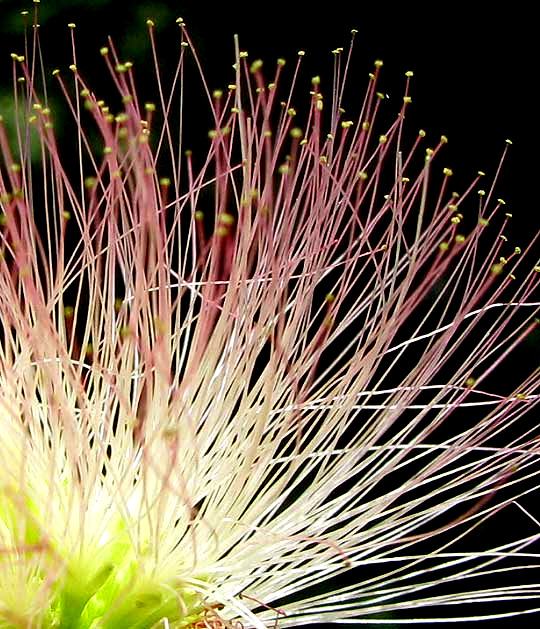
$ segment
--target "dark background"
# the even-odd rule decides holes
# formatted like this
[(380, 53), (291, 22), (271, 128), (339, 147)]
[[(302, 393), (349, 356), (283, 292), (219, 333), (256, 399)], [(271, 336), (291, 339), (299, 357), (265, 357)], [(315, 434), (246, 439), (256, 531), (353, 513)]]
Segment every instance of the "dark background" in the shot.
[[(330, 92), (334, 48), (349, 45), (351, 28), (358, 29), (348, 95), (357, 87), (359, 99), (364, 94), (367, 74), (376, 58), (385, 61), (380, 88), (390, 96), (388, 111), (394, 114), (401, 102), (405, 70), (415, 72), (411, 90), (413, 105), (409, 110), (407, 126), (415, 131), (424, 127), (433, 145), (442, 133), (450, 138), (440, 165), (451, 167), (460, 182), (467, 183), (479, 169), (493, 176), (507, 137), (514, 142), (495, 196), (504, 198), (515, 219), (509, 231), (529, 233), (540, 226), (536, 185), (540, 163), (537, 150), (540, 136), (536, 122), (538, 101), (533, 80), (538, 52), (533, 14), (516, 3), (506, 4), (504, 9), (473, 2), (432, 2), (429, 6), (412, 2), (332, 2), (317, 6), (311, 2), (216, 2), (92, 0), (42, 0), (39, 5), (42, 42), (47, 66), (65, 69), (72, 62), (68, 22), (76, 22), (78, 68), (91, 82), (106, 70), (98, 52), (111, 34), (122, 59), (133, 60), (139, 88), (151, 74), (150, 53), (145, 22), (149, 17), (155, 20), (161, 67), (172, 70), (176, 64), (178, 33), (175, 18), (183, 16), (201, 59), (211, 89), (225, 87), (233, 78), (231, 66), (234, 60), (233, 34), (239, 34), (241, 48), (249, 51), (250, 59), (263, 58), (272, 69), (277, 57), (284, 57), (292, 67), (298, 50), (305, 49), (304, 78), (318, 74), (323, 77), (323, 91)], [(33, 8), (32, 0), (0, 0), (0, 68), (3, 89), (10, 74), (10, 52), (22, 52), (22, 22), (19, 11)]]
[[(107, 74), (98, 49), (112, 36), (121, 58), (134, 61), (137, 84), (143, 91), (151, 82), (150, 50), (145, 22), (148, 17), (155, 21), (160, 58), (164, 72), (173, 71), (177, 57), (178, 28), (174, 20), (182, 15), (201, 59), (211, 89), (222, 88), (233, 79), (231, 65), (234, 60), (233, 34), (239, 34), (241, 48), (248, 50), (251, 59), (262, 58), (273, 68), (276, 57), (285, 57), (292, 66), (298, 50), (305, 49), (304, 76), (322, 75), (325, 93), (330, 91), (333, 61), (332, 48), (349, 45), (351, 28), (358, 29), (349, 90), (363, 98), (367, 76), (375, 59), (385, 60), (380, 88), (391, 97), (389, 112), (396, 113), (401, 103), (405, 70), (415, 71), (411, 91), (413, 101), (406, 123), (413, 130), (425, 128), (434, 145), (442, 133), (450, 139), (439, 165), (453, 168), (458, 185), (465, 186), (480, 169), (492, 177), (508, 137), (513, 143), (495, 194), (505, 199), (507, 210), (515, 216), (506, 234), (514, 244), (524, 247), (528, 238), (540, 228), (537, 184), (539, 164), (538, 98), (536, 94), (538, 48), (533, 11), (514, 2), (495, 7), (494, 3), (432, 2), (429, 6), (412, 2), (328, 2), (320, 6), (313, 2), (178, 2), (40, 0), (41, 39), (47, 66), (66, 70), (72, 60), (68, 22), (76, 22), (78, 68), (94, 87)], [(11, 90), (11, 52), (22, 53), (22, 9), (34, 10), (31, 0), (0, 0), (0, 107), (4, 106)], [(482, 627), (536, 626), (537, 616), (481, 623)], [(212, 123), (201, 115), (200, 129), (193, 131), (192, 142), (206, 141), (206, 132)], [(538, 335), (529, 343), (526, 360), (538, 366)]]

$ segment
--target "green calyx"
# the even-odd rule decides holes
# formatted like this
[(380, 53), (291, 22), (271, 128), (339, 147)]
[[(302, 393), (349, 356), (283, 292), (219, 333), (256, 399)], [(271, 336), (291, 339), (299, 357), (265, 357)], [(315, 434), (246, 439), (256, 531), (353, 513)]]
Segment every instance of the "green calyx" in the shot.
[[(67, 584), (56, 601), (51, 607), (49, 627), (58, 627), (64, 629), (88, 629), (99, 627), (105, 629), (121, 628), (142, 629), (152, 629), (162, 618), (167, 618), (170, 624), (178, 622), (182, 616), (177, 595), (164, 587), (150, 582), (141, 582), (125, 587), (115, 595), (110, 596), (114, 590), (118, 589), (113, 576), (114, 569), (106, 565), (95, 578), (73, 588), (73, 584)], [(103, 584), (95, 590), (96, 582), (108, 573)], [(190, 624), (187, 618), (185, 624)]]
[[(0, 628), (5, 629), (20, 629), (35, 625), (45, 629), (149, 629), (163, 625), (159, 622), (166, 618), (169, 627), (180, 628), (196, 623), (204, 613), (202, 596), (171, 577), (160, 582), (158, 569), (145, 570), (146, 561), (135, 553), (131, 539), (123, 521), (113, 528), (109, 539), (93, 552), (91, 547), (82, 555), (68, 554), (58, 541), (50, 540), (47, 551), (34, 553), (28, 549), (39, 544), (44, 537), (37, 511), (27, 497), (20, 498), (24, 506), (17, 504), (10, 492), (0, 492), (0, 532), (8, 533), (15, 546), (12, 553), (19, 558), (9, 566), (14, 580), (19, 581), (18, 589), (20, 596), (12, 597), (8, 603), (0, 593)], [(48, 597), (42, 598), (43, 610), (32, 594), (41, 591), (40, 584), (50, 588)], [(27, 578), (31, 575), (31, 582), (20, 581), (13, 570), (18, 564)], [(60, 558), (64, 567), (55, 575), (55, 568), (51, 572), (46, 568), (55, 563), (54, 558)], [(19, 598), (26, 602), (18, 606), (15, 600)], [(39, 607), (31, 609), (33, 602)], [(3, 564), (0, 556), (0, 571)]]
[(196, 621), (201, 609), (199, 598), (195, 593), (177, 592), (172, 588), (143, 577), (137, 574), (137, 566), (133, 563), (126, 572), (109, 564), (101, 566), (95, 574), (86, 579), (80, 574), (66, 580), (57, 598), (51, 606), (45, 626), (49, 628), (72, 629), (150, 629), (166, 618), (171, 626), (186, 626)]

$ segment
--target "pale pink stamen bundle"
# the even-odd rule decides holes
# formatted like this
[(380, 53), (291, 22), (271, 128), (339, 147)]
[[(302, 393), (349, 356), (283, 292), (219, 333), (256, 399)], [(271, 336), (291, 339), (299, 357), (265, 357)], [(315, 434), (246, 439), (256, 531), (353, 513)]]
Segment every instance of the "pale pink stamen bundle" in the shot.
[[(190, 98), (183, 67), (196, 57), (182, 21), (179, 68), (169, 93), (160, 78), (153, 24), (149, 23), (158, 80), (158, 105), (138, 103), (132, 65), (120, 62), (111, 44), (101, 50), (124, 107), (115, 115), (85, 81), (73, 59), (73, 81), (55, 72), (71, 107), (77, 134), (66, 151), (57, 142), (55, 117), (42, 98), (32, 63), (14, 55), (19, 109), (26, 115), (14, 147), (1, 128), (0, 334), (0, 451), (5, 462), (0, 473), (0, 618), (13, 618), (17, 599), (26, 601), (20, 617), (47, 626), (43, 616), (77, 568), (89, 574), (120, 546), (137, 569), (114, 605), (120, 606), (138, 579), (155, 583), (178, 598), (178, 618), (164, 614), (159, 626), (273, 625), (277, 613), (279, 626), (345, 620), (392, 623), (404, 619), (504, 615), (537, 607), (538, 525), (525, 502), (540, 468), (537, 423), (531, 413), (540, 400), (538, 369), (507, 391), (499, 379), (510, 354), (537, 329), (538, 237), (521, 251), (504, 240), (507, 218), (493, 185), (479, 191), (480, 174), (461, 195), (451, 194), (451, 170), (436, 166), (447, 138), (426, 151), (423, 131), (409, 145), (404, 115), (410, 105), (408, 73), (404, 100), (393, 125), (376, 130), (383, 95), (376, 93), (380, 62), (370, 76), (366, 96), (349, 120), (342, 109), (349, 60), (342, 66), (337, 49), (334, 94), (327, 101), (317, 77), (308, 96), (295, 87), (301, 56), (289, 89), (284, 87), (286, 67), (281, 59), (271, 80), (237, 48), (235, 79), (225, 94), (207, 92), (214, 125), (206, 155), (185, 153), (178, 132), (194, 122), (179, 119), (177, 103)], [(499, 540), (487, 541), (490, 515), (513, 523)], [(31, 165), (29, 136), (40, 139), (41, 168)], [(464, 603), (495, 601), (499, 607), (471, 614)], [(77, 155), (79, 175), (74, 177), (68, 155)]]

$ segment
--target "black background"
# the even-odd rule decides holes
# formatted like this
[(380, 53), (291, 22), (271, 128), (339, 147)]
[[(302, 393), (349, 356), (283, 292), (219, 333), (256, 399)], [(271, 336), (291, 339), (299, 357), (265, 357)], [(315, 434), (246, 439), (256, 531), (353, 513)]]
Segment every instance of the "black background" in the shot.
[[(250, 59), (263, 58), (272, 69), (277, 57), (284, 57), (292, 67), (299, 49), (305, 50), (304, 66), (305, 87), (310, 77), (318, 73), (326, 82), (326, 92), (330, 92), (333, 60), (332, 49), (349, 44), (351, 28), (358, 29), (349, 92), (362, 97), (374, 59), (384, 60), (381, 89), (390, 96), (388, 112), (399, 110), (406, 70), (415, 71), (411, 92), (413, 103), (406, 125), (411, 129), (425, 128), (433, 145), (442, 133), (450, 138), (443, 160), (465, 184), (480, 169), (493, 176), (507, 137), (514, 142), (496, 194), (504, 199), (515, 218), (509, 232), (529, 234), (540, 226), (537, 194), (539, 130), (536, 123), (538, 99), (534, 83), (536, 50), (533, 13), (515, 3), (502, 9), (473, 2), (439, 3), (337, 2), (318, 5), (308, 2), (245, 2), (221, 3), (169, 1), (158, 2), (103, 0), (88, 2), (68, 0), (42, 0), (39, 5), (42, 42), (47, 66), (66, 70), (72, 59), (68, 22), (76, 22), (78, 68), (91, 84), (106, 70), (98, 51), (111, 34), (122, 59), (133, 59), (139, 88), (151, 72), (150, 53), (145, 22), (147, 18), (155, 19), (161, 67), (172, 69), (176, 63), (178, 35), (175, 19), (182, 15), (198, 51), (211, 89), (225, 87), (233, 78), (231, 66), (234, 60), (233, 34), (239, 34), (241, 48), (249, 51)], [(11, 74), (9, 52), (22, 52), (20, 11), (35, 6), (27, 0), (0, 0), (0, 70), (3, 90)]]

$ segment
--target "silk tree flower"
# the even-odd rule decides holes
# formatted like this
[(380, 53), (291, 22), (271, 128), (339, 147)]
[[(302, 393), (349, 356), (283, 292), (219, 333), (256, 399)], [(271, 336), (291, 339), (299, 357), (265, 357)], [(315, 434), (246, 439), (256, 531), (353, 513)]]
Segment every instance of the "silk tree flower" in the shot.
[[(181, 19), (178, 69), (170, 89), (160, 74), (152, 21), (148, 22), (157, 75), (156, 104), (138, 102), (132, 64), (120, 61), (111, 43), (100, 51), (116, 86), (121, 109), (113, 113), (73, 59), (70, 72), (52, 72), (69, 105), (75, 125), (68, 147), (54, 131), (69, 121), (56, 119), (38, 79), (41, 60), (37, 27), (27, 55), (14, 54), (16, 136), (1, 127), (0, 390), (0, 627), (9, 628), (283, 627), (326, 622), (382, 623), (496, 617), (538, 609), (539, 527), (530, 506), (540, 467), (539, 427), (534, 412), (540, 399), (538, 368), (516, 380), (507, 376), (512, 354), (535, 334), (539, 277), (537, 236), (521, 252), (503, 236), (509, 217), (491, 182), (482, 191), (480, 174), (459, 195), (451, 191), (451, 171), (439, 162), (446, 138), (427, 148), (423, 131), (412, 139), (404, 120), (410, 104), (408, 72), (403, 102), (389, 127), (377, 122), (384, 98), (376, 91), (381, 62), (368, 77), (366, 97), (357, 102), (358, 78), (347, 92), (348, 55), (336, 49), (334, 89), (326, 97), (316, 76), (309, 94), (295, 86), (303, 54), (290, 75), (283, 59), (269, 72), (237, 48), (234, 79), (225, 91), (211, 94), (202, 75), (213, 123), (205, 155), (183, 151), (182, 130), (205, 117), (182, 120), (182, 108), (196, 87), (184, 82), (184, 68), (199, 62)], [(31, 142), (37, 142), (41, 162), (32, 161)], [(351, 114), (342, 110), (352, 94)]]

